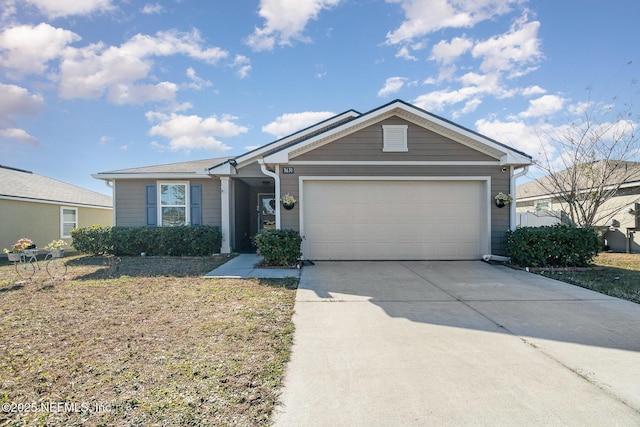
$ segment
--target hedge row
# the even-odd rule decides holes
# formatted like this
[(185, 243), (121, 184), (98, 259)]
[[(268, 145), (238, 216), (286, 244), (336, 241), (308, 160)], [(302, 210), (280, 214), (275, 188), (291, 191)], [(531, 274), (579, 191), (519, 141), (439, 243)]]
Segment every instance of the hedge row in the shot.
[(559, 224), (558, 225), (537, 227), (523, 227), (507, 233), (505, 247), (506, 253), (514, 264), (525, 267), (580, 267), (590, 265), (602, 247), (602, 243), (596, 231), (590, 228), (577, 228)]
[(220, 251), (222, 235), (217, 227), (203, 225), (201, 226), (150, 227), (115, 227), (93, 226), (80, 228), (72, 230), (73, 244), (74, 248), (81, 252), (94, 255), (108, 254), (121, 255), (140, 255), (143, 251), (148, 255), (193, 256), (207, 256)]

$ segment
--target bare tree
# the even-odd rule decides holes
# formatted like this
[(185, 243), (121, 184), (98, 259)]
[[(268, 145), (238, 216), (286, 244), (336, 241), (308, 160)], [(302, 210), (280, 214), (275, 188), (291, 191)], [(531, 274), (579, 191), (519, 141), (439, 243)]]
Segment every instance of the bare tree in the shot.
[[(618, 109), (612, 104), (605, 105), (591, 101), (590, 95), (588, 101), (581, 104), (579, 120), (555, 129), (554, 135), (546, 135), (550, 140), (536, 164), (548, 175), (537, 180), (538, 185), (550, 196), (563, 204), (571, 221), (578, 226), (587, 227), (607, 223), (622, 210), (629, 206), (629, 202), (617, 205), (611, 202), (614, 196), (622, 194), (625, 184), (635, 181), (640, 181), (640, 136), (638, 132), (639, 112), (635, 110), (632, 103), (625, 103)], [(631, 85), (632, 94), (637, 82), (633, 81)], [(640, 195), (634, 202), (640, 201)]]

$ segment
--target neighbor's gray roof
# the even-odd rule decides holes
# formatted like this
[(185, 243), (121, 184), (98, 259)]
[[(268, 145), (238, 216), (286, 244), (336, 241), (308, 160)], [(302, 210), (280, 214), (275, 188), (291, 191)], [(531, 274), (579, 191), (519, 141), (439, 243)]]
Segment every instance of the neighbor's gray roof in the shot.
[[(518, 200), (530, 198), (537, 198), (548, 197), (554, 192), (549, 189), (557, 191), (548, 175), (538, 179), (527, 182), (517, 186), (516, 191), (516, 196)], [(624, 170), (620, 169), (619, 173), (613, 174), (607, 185), (615, 185), (621, 183), (625, 186), (640, 186), (640, 162), (623, 162), (625, 167)], [(566, 169), (565, 171), (557, 172), (560, 174), (567, 173)], [(584, 187), (590, 187), (586, 183)]]
[(112, 171), (101, 172), (95, 175), (96, 178), (101, 178), (101, 175), (134, 175), (139, 174), (143, 175), (150, 174), (190, 173), (202, 172), (206, 171), (212, 167), (222, 163), (234, 157), (225, 157), (221, 158), (215, 158), (200, 160), (176, 163), (148, 166), (116, 170)]
[(112, 208), (113, 204), (111, 196), (102, 194), (30, 172), (5, 166), (0, 165), (0, 198), (22, 199), (28, 201), (66, 204), (104, 208)]

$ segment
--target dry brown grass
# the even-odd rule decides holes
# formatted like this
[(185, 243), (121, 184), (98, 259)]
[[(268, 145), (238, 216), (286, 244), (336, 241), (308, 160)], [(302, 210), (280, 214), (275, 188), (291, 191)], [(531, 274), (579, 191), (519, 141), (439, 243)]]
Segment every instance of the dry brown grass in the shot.
[(144, 258), (124, 258), (117, 263), (107, 258), (79, 258), (69, 260), (69, 271), (64, 281), (47, 280), (42, 272), (33, 281), (19, 282), (11, 265), (0, 265), (0, 399), (4, 412), (0, 411), (0, 425), (76, 426), (267, 425), (281, 383), (284, 366), (289, 356), (293, 327), (291, 321), (297, 280), (224, 280), (200, 278), (201, 274), (221, 263), (221, 259), (149, 257)]

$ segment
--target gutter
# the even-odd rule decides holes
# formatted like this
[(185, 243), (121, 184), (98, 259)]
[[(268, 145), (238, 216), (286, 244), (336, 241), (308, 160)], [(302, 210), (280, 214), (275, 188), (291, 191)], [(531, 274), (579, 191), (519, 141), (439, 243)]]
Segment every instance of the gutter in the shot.
[[(266, 166), (264, 159), (257, 159), (259, 164), (262, 172), (265, 175), (273, 178), (275, 183), (276, 215), (276, 229), (281, 229), (280, 199), (281, 198), (280, 183), (280, 178), (278, 173), (269, 171)], [(276, 171), (278, 170), (278, 166), (276, 164)]]

